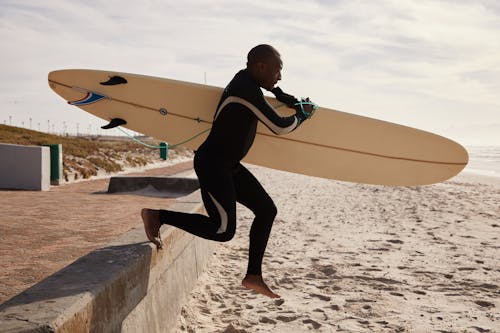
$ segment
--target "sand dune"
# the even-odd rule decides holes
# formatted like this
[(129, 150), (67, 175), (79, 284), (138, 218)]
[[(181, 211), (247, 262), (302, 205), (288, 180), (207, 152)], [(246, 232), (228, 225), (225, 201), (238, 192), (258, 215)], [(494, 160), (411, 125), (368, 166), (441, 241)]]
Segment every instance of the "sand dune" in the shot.
[(272, 300), (239, 287), (246, 270), (249, 229), (253, 214), (240, 205), (237, 235), (231, 242), (218, 245), (213, 262), (201, 279), (183, 310), (176, 331), (183, 332), (407, 332), (496, 332), (500, 331), (500, 200), (500, 183), (485, 178), (462, 175), (443, 184), (421, 187), (386, 187), (345, 183), (250, 167), (274, 199), (279, 211), (273, 230), (264, 262), (264, 277), (282, 299)]

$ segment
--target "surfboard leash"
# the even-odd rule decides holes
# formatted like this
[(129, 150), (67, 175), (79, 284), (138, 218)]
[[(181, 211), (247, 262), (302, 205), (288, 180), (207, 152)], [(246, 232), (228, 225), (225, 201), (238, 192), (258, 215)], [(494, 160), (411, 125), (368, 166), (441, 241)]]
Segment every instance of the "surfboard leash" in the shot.
[(179, 143), (175, 144), (170, 144), (166, 143), (165, 145), (156, 146), (145, 143), (144, 141), (140, 140), (128, 133), (120, 127), (115, 127), (131, 139), (136, 142), (142, 145), (152, 149), (166, 149), (166, 155), (168, 159), (168, 150), (170, 149), (174, 149), (188, 142), (209, 131), (212, 128), (209, 128), (201, 132), (196, 134), (190, 138)]
[[(174, 149), (193, 140), (203, 134), (211, 130), (211, 127), (202, 131), (187, 139), (181, 142), (174, 144), (168, 144), (167, 142), (165, 146), (159, 145), (161, 146), (156, 146), (148, 144), (145, 142), (140, 140), (128, 133), (119, 126), (115, 127), (131, 139), (136, 142), (146, 147), (153, 149), (166, 149), (167, 151), (167, 158), (168, 156), (168, 150), (170, 149)], [(280, 108), (286, 105), (284, 104), (280, 104), (274, 107), (276, 108)], [(308, 103), (303, 103), (306, 101), (302, 101), (302, 103), (297, 103), (300, 104), (310, 104)]]

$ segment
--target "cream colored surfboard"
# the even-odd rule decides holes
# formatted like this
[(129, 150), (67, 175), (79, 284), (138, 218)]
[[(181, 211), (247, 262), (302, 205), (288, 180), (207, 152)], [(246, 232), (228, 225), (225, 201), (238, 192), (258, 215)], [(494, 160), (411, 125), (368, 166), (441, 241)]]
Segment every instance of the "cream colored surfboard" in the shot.
[[(443, 181), (457, 175), (468, 163), (468, 154), (462, 146), (446, 138), (423, 131), (387, 122), (325, 108), (319, 108), (312, 119), (305, 122), (295, 131), (283, 136), (275, 135), (259, 122), (258, 133), (254, 144), (244, 161), (250, 163), (296, 173), (353, 182), (387, 185), (424, 185)], [(167, 79), (117, 72), (90, 70), (60, 70), (49, 73), (49, 85), (54, 91), (71, 104), (107, 121), (116, 118), (125, 120), (123, 127), (175, 144), (210, 128), (216, 107), (222, 92), (222, 88)], [(196, 149), (206, 137), (206, 133), (185, 144), (188, 148)], [(270, 97), (270, 104), (277, 106), (282, 104)], [(282, 107), (277, 111), (286, 113), (292, 110)]]

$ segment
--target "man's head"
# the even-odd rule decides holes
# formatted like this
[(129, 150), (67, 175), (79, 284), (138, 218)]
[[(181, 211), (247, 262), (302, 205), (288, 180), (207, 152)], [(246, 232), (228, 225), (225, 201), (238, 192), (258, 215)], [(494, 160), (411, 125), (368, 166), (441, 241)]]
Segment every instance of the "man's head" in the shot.
[(281, 75), (282, 63), (280, 55), (278, 51), (270, 45), (263, 44), (255, 47), (248, 53), (247, 62), (247, 68), (254, 79), (258, 82), (259, 86), (270, 91), (278, 81), (281, 80)]

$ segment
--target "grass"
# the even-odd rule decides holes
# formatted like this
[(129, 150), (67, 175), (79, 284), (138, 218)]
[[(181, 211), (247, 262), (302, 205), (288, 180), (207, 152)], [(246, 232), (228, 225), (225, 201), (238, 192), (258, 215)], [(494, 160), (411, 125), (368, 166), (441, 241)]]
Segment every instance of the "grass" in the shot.
[(98, 143), (85, 139), (66, 136), (61, 136), (43, 133), (32, 130), (4, 125), (0, 125), (0, 142), (4, 143), (24, 145), (33, 145), (37, 146), (51, 144), (63, 144), (64, 153), (82, 158), (95, 151), (99, 148)]
[[(124, 166), (134, 167), (147, 165), (149, 163), (160, 160), (158, 150), (149, 149), (130, 140), (112, 140), (104, 141), (99, 137), (82, 137), (64, 136), (49, 134), (32, 130), (4, 125), (0, 125), (0, 143), (24, 145), (33, 145), (38, 146), (52, 144), (62, 144), (63, 158), (63, 170), (66, 180), (71, 176), (75, 178), (87, 178), (97, 174), (99, 170), (103, 170), (108, 173), (112, 173), (122, 171)], [(160, 143), (153, 140), (147, 142), (154, 145), (158, 145)]]

